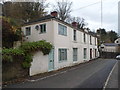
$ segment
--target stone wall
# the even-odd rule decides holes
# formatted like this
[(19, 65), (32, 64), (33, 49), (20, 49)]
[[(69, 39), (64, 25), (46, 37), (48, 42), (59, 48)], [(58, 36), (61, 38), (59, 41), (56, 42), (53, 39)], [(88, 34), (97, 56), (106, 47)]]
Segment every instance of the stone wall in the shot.
[(19, 58), (17, 58), (16, 61), (12, 62), (2, 62), (2, 78), (3, 82), (6, 81), (13, 80), (14, 79), (21, 78), (27, 76), (28, 76), (28, 69), (23, 69), (21, 65), (22, 64), (22, 60)]

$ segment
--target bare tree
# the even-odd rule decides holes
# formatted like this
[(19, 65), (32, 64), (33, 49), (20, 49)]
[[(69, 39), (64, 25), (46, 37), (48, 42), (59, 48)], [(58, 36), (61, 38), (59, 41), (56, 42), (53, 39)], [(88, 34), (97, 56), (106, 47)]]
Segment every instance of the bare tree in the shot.
[(72, 2), (68, 2), (68, 0), (64, 0), (56, 2), (56, 5), (54, 5), (55, 7), (55, 9), (58, 13), (60, 19), (64, 21), (68, 18), (72, 10), (71, 8), (72, 6)]
[(88, 23), (86, 23), (84, 18), (76, 17), (70, 17), (66, 20), (68, 23), (77, 22), (78, 26), (78, 28), (84, 29), (83, 28), (88, 25)]

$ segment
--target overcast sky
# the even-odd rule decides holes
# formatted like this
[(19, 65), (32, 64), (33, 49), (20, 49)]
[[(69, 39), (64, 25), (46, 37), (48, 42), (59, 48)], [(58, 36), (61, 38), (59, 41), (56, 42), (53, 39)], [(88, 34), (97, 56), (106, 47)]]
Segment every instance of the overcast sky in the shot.
[[(88, 26), (91, 30), (95, 30), (101, 27), (101, 3), (100, 4), (101, 0), (68, 0), (73, 2), (71, 15), (76, 17), (80, 17), (85, 19), (88, 24)], [(112, 30), (116, 31), (117, 33), (118, 31), (118, 4), (119, 0), (102, 0), (103, 2), (103, 25), (102, 27), (106, 29), (107, 31)], [(55, 0), (45, 0), (51, 4), (50, 6), (51, 8), (48, 9), (49, 11), (54, 9), (53, 8), (51, 5), (55, 3), (57, 1)], [(89, 6), (85, 8), (81, 8), (84, 7), (87, 6)], [(93, 3), (98, 3), (96, 4)], [(93, 5), (90, 4), (95, 4)], [(92, 5), (90, 6), (87, 5)]]

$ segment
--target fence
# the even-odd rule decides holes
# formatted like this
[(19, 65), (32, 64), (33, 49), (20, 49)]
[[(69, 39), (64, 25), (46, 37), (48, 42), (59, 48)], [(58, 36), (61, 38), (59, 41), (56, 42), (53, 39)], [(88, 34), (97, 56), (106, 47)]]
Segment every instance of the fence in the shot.
[(111, 59), (115, 59), (117, 55), (120, 55), (120, 52), (100, 52), (100, 57), (102, 58)]

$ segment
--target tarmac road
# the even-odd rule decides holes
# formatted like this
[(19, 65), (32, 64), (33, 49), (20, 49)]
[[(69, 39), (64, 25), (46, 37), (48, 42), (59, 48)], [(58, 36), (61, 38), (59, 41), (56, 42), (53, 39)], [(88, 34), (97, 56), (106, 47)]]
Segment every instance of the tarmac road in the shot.
[(99, 59), (97, 60), (91, 61), (91, 62), (80, 65), (72, 68), (66, 71), (61, 72), (50, 76), (43, 79), (39, 79), (25, 82), (26, 83), (21, 83), (7, 86), (6, 88), (103, 88), (104, 85), (106, 80), (109, 75), (110, 72), (114, 66), (117, 61), (115, 60), (110, 60), (112, 59), (106, 60)]

